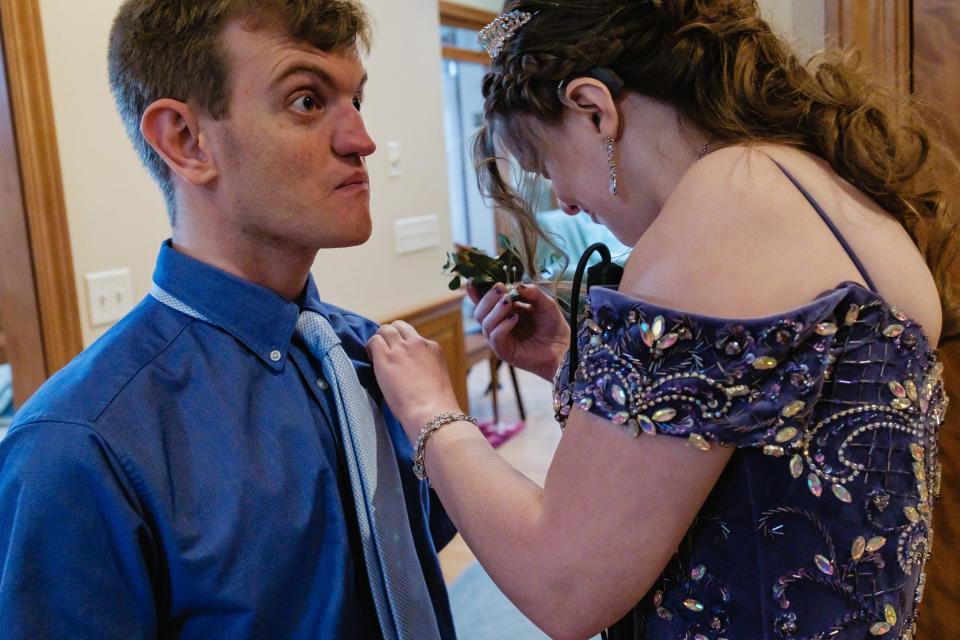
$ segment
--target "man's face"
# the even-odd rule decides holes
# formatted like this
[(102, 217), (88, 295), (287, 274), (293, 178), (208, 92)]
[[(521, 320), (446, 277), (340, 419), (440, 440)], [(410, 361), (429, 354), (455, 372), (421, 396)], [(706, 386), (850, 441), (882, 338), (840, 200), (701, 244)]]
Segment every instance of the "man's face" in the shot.
[(364, 243), (370, 237), (369, 186), (364, 159), (377, 148), (367, 133), (360, 113), (366, 72), (355, 52), (330, 54), (275, 32), (250, 30), (237, 20), (225, 28), (222, 38), (230, 75), (230, 103), (228, 116), (218, 121), (204, 119), (203, 130), (217, 166), (216, 197), (229, 228), (256, 242), (299, 250), (352, 246)]

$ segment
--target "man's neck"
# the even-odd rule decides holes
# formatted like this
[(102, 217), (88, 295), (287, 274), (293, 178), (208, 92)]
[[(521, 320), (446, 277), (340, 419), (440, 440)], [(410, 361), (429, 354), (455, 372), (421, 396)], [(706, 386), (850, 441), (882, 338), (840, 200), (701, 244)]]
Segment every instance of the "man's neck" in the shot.
[(268, 242), (231, 242), (219, 237), (216, 242), (207, 241), (201, 237), (175, 230), (173, 238), (174, 249), (192, 258), (248, 281), (271, 290), (287, 300), (296, 301), (302, 293), (316, 255), (316, 251), (277, 246)]

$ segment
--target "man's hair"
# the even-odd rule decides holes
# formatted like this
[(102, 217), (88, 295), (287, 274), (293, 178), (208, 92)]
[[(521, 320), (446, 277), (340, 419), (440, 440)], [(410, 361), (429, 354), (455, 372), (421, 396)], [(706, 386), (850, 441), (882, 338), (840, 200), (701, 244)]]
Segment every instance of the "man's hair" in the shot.
[(108, 57), (109, 79), (121, 118), (139, 156), (161, 188), (172, 223), (176, 214), (173, 179), (169, 168), (140, 133), (140, 123), (147, 106), (160, 99), (169, 98), (183, 102), (216, 120), (227, 116), (231, 92), (229, 64), (220, 37), (228, 22), (239, 18), (252, 28), (278, 31), (295, 39), (307, 42), (325, 52), (337, 52), (369, 48), (371, 37), (370, 21), (358, 0), (126, 0), (119, 9), (111, 31)]

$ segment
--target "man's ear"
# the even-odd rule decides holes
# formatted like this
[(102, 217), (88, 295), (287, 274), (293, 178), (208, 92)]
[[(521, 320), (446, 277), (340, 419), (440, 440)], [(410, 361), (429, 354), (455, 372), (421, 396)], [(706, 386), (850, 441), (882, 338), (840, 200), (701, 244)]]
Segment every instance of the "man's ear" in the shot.
[(189, 106), (182, 102), (170, 99), (160, 99), (149, 105), (145, 111), (141, 120), (140, 130), (146, 141), (161, 156), (172, 171), (191, 185), (200, 186), (208, 184), (218, 176), (217, 168), (204, 137), (201, 133), (198, 120)]
[(565, 84), (561, 98), (562, 103), (576, 113), (589, 117), (599, 134), (604, 137), (618, 138), (620, 131), (621, 116), (615, 99), (606, 85), (598, 80), (588, 77), (578, 77)]

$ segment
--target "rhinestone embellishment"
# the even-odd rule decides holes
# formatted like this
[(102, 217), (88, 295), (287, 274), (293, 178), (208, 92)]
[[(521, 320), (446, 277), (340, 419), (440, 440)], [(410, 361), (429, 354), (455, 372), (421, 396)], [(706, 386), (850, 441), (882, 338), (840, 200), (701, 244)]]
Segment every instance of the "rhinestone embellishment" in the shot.
[(532, 13), (514, 10), (501, 15), (481, 30), (477, 38), (478, 42), (486, 51), (492, 59), (497, 57), (508, 42), (515, 36), (519, 29), (532, 19)]

